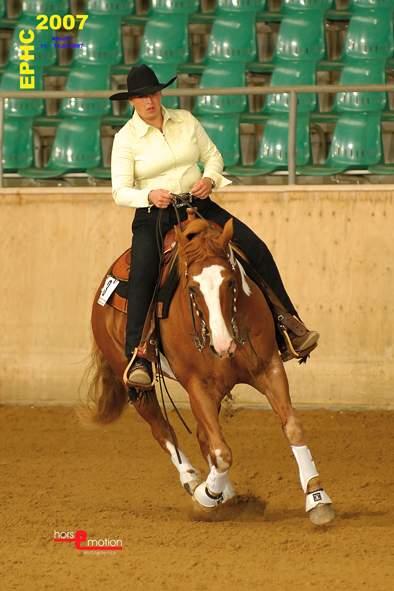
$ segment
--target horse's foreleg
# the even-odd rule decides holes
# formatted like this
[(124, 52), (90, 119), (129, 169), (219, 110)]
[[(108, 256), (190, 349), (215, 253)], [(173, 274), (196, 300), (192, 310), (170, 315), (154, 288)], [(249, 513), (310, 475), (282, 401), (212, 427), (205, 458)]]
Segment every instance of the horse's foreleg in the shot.
[(207, 392), (203, 384), (195, 381), (188, 388), (191, 406), (198, 425), (198, 437), (203, 455), (207, 459), (210, 469), (207, 479), (197, 487), (194, 493), (195, 500), (201, 505), (207, 508), (213, 508), (235, 494), (228, 478), (228, 472), (232, 462), (232, 455), (231, 450), (225, 440), (219, 424), (219, 407), (222, 397), (219, 393)]
[[(212, 461), (210, 455), (210, 451), (207, 434), (201, 424), (197, 424), (197, 436), (203, 458), (207, 461), (210, 472), (212, 468)], [(227, 479), (224, 485), (223, 492), (223, 503), (232, 498), (236, 495), (234, 488), (230, 480), (227, 471)]]
[[(139, 399), (134, 405), (138, 413), (149, 423), (153, 436), (166, 453), (170, 455), (172, 463), (178, 471), (181, 484), (188, 493), (192, 495), (194, 490), (197, 486), (201, 479), (198, 472), (193, 466), (187, 457), (178, 446), (176, 435), (170, 424), (165, 419), (159, 405), (155, 394), (152, 394), (147, 397)], [(177, 446), (178, 454), (175, 446)]]
[(301, 485), (306, 497), (306, 510), (310, 515), (311, 521), (316, 524), (322, 524), (327, 523), (333, 519), (335, 515), (332, 506), (332, 501), (321, 485), (318, 472), (310, 451), (306, 443), (302, 425), (293, 408), (291, 402), (287, 377), (279, 354), (275, 354), (265, 372), (256, 379), (255, 387), (260, 391), (265, 394), (272, 408), (280, 418), (283, 430), (288, 440), (297, 463)]

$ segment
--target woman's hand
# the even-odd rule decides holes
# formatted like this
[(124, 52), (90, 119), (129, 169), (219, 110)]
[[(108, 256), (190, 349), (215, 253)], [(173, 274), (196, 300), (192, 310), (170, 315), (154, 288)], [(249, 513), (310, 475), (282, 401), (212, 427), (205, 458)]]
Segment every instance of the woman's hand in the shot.
[(203, 177), (197, 182), (193, 186), (190, 191), (193, 195), (201, 199), (206, 199), (211, 193), (214, 182), (208, 177)]
[(172, 201), (171, 197), (171, 193), (167, 190), (161, 189), (157, 189), (155, 190), (151, 190), (147, 199), (158, 208), (167, 208)]

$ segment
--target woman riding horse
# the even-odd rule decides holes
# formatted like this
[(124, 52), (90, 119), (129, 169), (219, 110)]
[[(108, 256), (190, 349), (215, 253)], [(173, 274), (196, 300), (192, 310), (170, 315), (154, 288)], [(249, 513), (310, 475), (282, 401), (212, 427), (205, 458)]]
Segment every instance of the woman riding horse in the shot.
[[(221, 189), (232, 182), (222, 176), (223, 160), (218, 150), (196, 118), (186, 110), (168, 109), (161, 105), (161, 90), (171, 84), (176, 78), (161, 84), (152, 70), (146, 64), (131, 68), (127, 78), (127, 92), (120, 92), (110, 96), (111, 100), (128, 100), (134, 108), (134, 113), (130, 120), (115, 134), (111, 162), (112, 190), (113, 198), (118, 205), (137, 208), (132, 225), (132, 262), (129, 279), (125, 353), (129, 362), (125, 375), (125, 382), (130, 388), (149, 385), (152, 381), (151, 364), (144, 358), (136, 354), (140, 343), (145, 319), (159, 275), (160, 255), (157, 243), (156, 223), (161, 209), (161, 234), (163, 235), (178, 222), (173, 207), (168, 207), (172, 202), (172, 193), (189, 192), (193, 194), (193, 205), (203, 217), (222, 226), (233, 217), (233, 240), (248, 258), (251, 265), (276, 296), (282, 307), (280, 314), (275, 307), (274, 318), (280, 333), (288, 336), (281, 344), (282, 360), (297, 357), (304, 360), (316, 346), (319, 336), (317, 332), (307, 330), (301, 321), (285, 289), (273, 257), (264, 242), (243, 223), (211, 200), (210, 195), (213, 189)], [(201, 174), (197, 162), (202, 162), (204, 168)], [(184, 210), (180, 215), (183, 220), (186, 216)]]

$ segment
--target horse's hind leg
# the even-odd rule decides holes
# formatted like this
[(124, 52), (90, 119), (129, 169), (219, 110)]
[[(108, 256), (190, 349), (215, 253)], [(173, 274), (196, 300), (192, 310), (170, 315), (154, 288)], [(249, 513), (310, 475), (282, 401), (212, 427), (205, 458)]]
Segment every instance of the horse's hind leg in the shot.
[(281, 421), (283, 430), (289, 442), (298, 466), (301, 485), (306, 496), (306, 510), (309, 514), (312, 522), (319, 525), (327, 523), (335, 517), (330, 498), (321, 486), (318, 472), (306, 442), (301, 421), (296, 415), (291, 403), (287, 378), (279, 353), (275, 353), (268, 367), (256, 380), (254, 386), (266, 396), (272, 408), (278, 415)]
[(175, 432), (165, 419), (157, 400), (156, 394), (153, 392), (139, 399), (134, 405), (138, 413), (149, 423), (153, 436), (157, 441), (166, 453), (170, 455), (172, 463), (178, 471), (181, 484), (188, 493), (192, 495), (195, 489), (201, 480), (198, 472), (193, 466), (181, 449), (179, 449)]

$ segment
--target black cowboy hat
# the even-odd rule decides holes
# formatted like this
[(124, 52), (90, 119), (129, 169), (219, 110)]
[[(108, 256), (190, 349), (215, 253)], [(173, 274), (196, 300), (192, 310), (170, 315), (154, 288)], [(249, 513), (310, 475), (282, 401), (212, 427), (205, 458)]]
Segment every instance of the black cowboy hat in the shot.
[(166, 83), (160, 83), (156, 75), (152, 69), (143, 63), (142, 65), (132, 67), (127, 76), (127, 86), (128, 90), (123, 92), (119, 92), (109, 97), (110, 100), (124, 100), (138, 96), (144, 96), (156, 93), (157, 92), (168, 86), (176, 80), (176, 76), (171, 79)]

